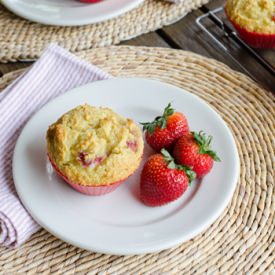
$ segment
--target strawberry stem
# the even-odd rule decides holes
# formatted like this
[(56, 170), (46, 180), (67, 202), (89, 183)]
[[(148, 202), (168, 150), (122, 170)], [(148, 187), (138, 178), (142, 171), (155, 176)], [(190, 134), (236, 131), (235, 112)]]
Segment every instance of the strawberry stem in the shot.
[(167, 150), (163, 148), (162, 150), (161, 148), (161, 153), (163, 156), (165, 161), (168, 162), (174, 161), (174, 159), (173, 158)]
[(164, 159), (164, 161), (168, 163), (168, 166), (166, 166), (170, 169), (176, 169), (181, 170), (185, 173), (188, 178), (189, 183), (191, 183), (196, 177), (196, 173), (188, 166), (184, 165), (180, 165), (176, 164), (173, 158), (167, 150), (163, 149), (161, 149), (161, 154), (163, 155)]
[(199, 147), (199, 154), (207, 154), (215, 161), (221, 161), (216, 152), (211, 149), (211, 146), (212, 136), (208, 136), (207, 138), (206, 134), (202, 131), (198, 132), (200, 133), (194, 132), (190, 132), (192, 133), (195, 140)]
[(167, 120), (169, 116), (170, 116), (174, 113), (174, 109), (171, 107), (171, 103), (169, 103), (165, 108), (163, 112), (162, 116), (158, 116), (151, 122), (140, 123), (142, 126), (143, 124), (143, 131), (147, 131), (149, 135), (153, 135), (152, 134), (158, 126), (161, 129), (165, 129), (167, 124)]

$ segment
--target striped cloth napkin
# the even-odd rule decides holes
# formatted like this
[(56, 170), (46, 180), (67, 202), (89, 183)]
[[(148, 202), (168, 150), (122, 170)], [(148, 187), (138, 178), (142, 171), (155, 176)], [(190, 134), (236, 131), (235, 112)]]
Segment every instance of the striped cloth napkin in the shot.
[(111, 78), (111, 76), (98, 68), (75, 56), (59, 46), (52, 44), (45, 51), (42, 55), (31, 67), (0, 94), (0, 164), (0, 244), (11, 247), (16, 247), (23, 243), (34, 233), (40, 228), (24, 208), (18, 197), (14, 186), (12, 174), (12, 159), (14, 147), (19, 134), (25, 124), (34, 113), (50, 100), (63, 93), (75, 87), (94, 81)]

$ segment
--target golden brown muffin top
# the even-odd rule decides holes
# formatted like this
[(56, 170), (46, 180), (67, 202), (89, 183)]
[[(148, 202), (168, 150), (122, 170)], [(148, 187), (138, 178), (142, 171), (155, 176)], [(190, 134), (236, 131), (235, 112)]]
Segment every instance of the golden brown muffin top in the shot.
[(225, 8), (228, 16), (234, 22), (241, 27), (249, 31), (264, 34), (275, 34), (275, 0), (227, 0)]
[(133, 120), (124, 118), (107, 108), (98, 108), (87, 105), (79, 106), (65, 114), (56, 122), (50, 126), (47, 132), (47, 141), (48, 153), (50, 158), (60, 171), (64, 175), (70, 180), (75, 183), (83, 185), (107, 185), (126, 178), (136, 170), (139, 165), (143, 151), (143, 141), (141, 129)]

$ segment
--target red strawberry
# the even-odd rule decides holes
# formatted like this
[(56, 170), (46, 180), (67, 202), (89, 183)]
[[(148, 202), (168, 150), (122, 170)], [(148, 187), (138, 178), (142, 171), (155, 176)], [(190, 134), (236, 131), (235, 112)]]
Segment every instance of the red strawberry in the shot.
[(188, 183), (192, 181), (196, 176), (194, 172), (188, 167), (175, 164), (174, 160), (166, 150), (162, 149), (160, 154), (155, 154), (149, 157), (143, 168), (141, 175), (140, 185), (141, 199), (146, 205), (151, 206), (160, 206), (166, 204), (175, 200), (179, 198), (186, 190), (188, 186)]
[(220, 159), (215, 152), (211, 150), (210, 145), (212, 138), (211, 136), (207, 137), (202, 131), (198, 133), (192, 132), (180, 138), (176, 143), (173, 150), (173, 155), (178, 163), (184, 165), (190, 166), (194, 171), (197, 175), (197, 178), (201, 178), (208, 173), (209, 173), (213, 166), (213, 161), (220, 161)]
[(159, 151), (163, 148), (169, 149), (174, 142), (176, 140), (180, 137), (189, 132), (189, 128), (187, 120), (183, 114), (179, 112), (174, 112), (174, 108), (171, 108), (171, 102), (165, 109), (162, 116), (157, 116), (153, 122), (141, 123), (143, 126), (143, 131), (145, 131), (145, 135), (147, 143), (151, 146), (154, 150)]

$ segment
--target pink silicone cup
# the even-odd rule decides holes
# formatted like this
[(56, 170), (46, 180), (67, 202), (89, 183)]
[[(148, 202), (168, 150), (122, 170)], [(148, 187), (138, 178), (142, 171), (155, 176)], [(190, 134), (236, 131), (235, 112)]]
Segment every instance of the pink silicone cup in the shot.
[(73, 188), (77, 191), (84, 194), (94, 196), (103, 195), (109, 193), (113, 191), (127, 179), (128, 177), (124, 179), (107, 185), (93, 186), (86, 186), (75, 183), (71, 181), (64, 175), (61, 172), (57, 167), (52, 161), (50, 157), (48, 155), (48, 158), (51, 164), (57, 173)]
[(225, 12), (227, 16), (227, 17), (238, 33), (242, 40), (252, 47), (255, 48), (260, 48), (264, 49), (271, 48), (275, 48), (275, 34), (262, 34), (254, 32), (249, 31), (245, 28), (240, 26), (230, 19), (225, 8)]
[(236, 30), (239, 34), (240, 36), (246, 43), (255, 48), (275, 48), (275, 34), (261, 34), (253, 32), (248, 31), (244, 28), (242, 28), (238, 25), (231, 21), (231, 22)]

